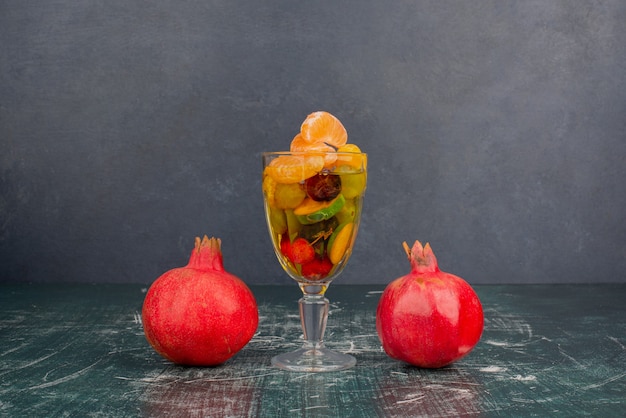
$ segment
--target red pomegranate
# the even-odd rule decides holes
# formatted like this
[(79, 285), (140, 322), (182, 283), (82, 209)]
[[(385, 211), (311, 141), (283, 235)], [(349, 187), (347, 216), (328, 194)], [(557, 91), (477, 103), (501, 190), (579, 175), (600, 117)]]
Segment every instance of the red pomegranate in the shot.
[(390, 357), (424, 368), (437, 368), (445, 366), (467, 355), (479, 341), (483, 328), (483, 310), (478, 297), (470, 285), (461, 278), (452, 274), (440, 271), (436, 258), (429, 244), (423, 247), (417, 240), (411, 250), (405, 242), (403, 246), (411, 263), (411, 272), (406, 275), (391, 282), (384, 291), (377, 307), (376, 320), (377, 333), (385, 351)]
[(201, 240), (196, 238), (195, 246), (187, 266), (173, 269), (165, 273), (154, 282), (146, 294), (142, 311), (142, 320), (145, 334), (148, 341), (157, 352), (172, 362), (183, 365), (206, 366), (221, 364), (237, 353), (250, 341), (258, 326), (258, 308), (253, 294), (242, 280), (224, 270), (220, 239), (205, 237)]

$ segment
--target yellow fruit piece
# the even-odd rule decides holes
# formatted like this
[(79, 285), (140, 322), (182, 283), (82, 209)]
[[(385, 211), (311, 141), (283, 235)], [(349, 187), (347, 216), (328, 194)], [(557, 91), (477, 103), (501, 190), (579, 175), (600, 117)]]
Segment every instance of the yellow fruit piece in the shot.
[(346, 165), (351, 167), (360, 171), (365, 171), (367, 168), (367, 155), (362, 153), (360, 149), (357, 145), (353, 144), (345, 144), (345, 145), (337, 149), (337, 165)]
[(331, 238), (329, 242), (329, 247), (328, 254), (331, 262), (335, 265), (341, 261), (346, 253), (351, 244), (351, 240), (352, 234), (354, 227), (354, 223), (351, 222), (339, 227), (335, 233)]
[(265, 174), (263, 178), (262, 189), (265, 196), (267, 202), (270, 207), (275, 207), (275, 197), (276, 181), (270, 176)]
[(355, 144), (349, 143), (337, 148), (337, 152), (343, 152), (360, 153), (362, 152), (360, 148)]

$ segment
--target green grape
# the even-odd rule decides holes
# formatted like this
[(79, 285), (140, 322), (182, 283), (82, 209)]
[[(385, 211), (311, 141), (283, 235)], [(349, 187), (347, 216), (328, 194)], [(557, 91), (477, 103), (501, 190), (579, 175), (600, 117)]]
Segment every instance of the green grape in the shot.
[(287, 231), (287, 220), (285, 214), (285, 212), (281, 209), (270, 207), (269, 210), (269, 219), (272, 230), (275, 234), (280, 235)]
[(364, 171), (359, 173), (341, 174), (342, 193), (346, 199), (350, 199), (360, 195), (364, 192), (366, 184), (366, 175)]
[(277, 183), (275, 188), (274, 195), (274, 201), (277, 207), (283, 209), (292, 209), (296, 207), (303, 201), (306, 196), (305, 192), (298, 183), (285, 184), (281, 183)]
[(345, 203), (341, 210), (336, 214), (336, 216), (341, 224), (348, 222), (353, 222), (355, 218), (356, 214), (356, 205), (354, 199), (346, 199)]

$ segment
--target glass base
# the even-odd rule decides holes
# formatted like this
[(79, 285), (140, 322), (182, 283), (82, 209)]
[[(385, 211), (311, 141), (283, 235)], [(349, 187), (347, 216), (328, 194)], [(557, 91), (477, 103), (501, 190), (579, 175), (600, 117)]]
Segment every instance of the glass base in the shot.
[(300, 372), (326, 372), (344, 370), (355, 366), (356, 360), (353, 356), (334, 351), (323, 347), (304, 347), (295, 351), (278, 355), (272, 358), (271, 362), (274, 366), (284, 370)]

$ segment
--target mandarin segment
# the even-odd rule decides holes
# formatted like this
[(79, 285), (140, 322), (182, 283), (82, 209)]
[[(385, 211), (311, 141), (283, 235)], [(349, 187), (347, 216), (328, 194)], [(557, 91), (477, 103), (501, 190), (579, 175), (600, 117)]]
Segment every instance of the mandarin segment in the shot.
[(324, 143), (330, 145), (336, 149), (347, 143), (347, 131), (341, 122), (333, 115), (324, 111), (318, 111), (309, 114), (301, 126), (301, 134), (304, 141), (311, 143)]

